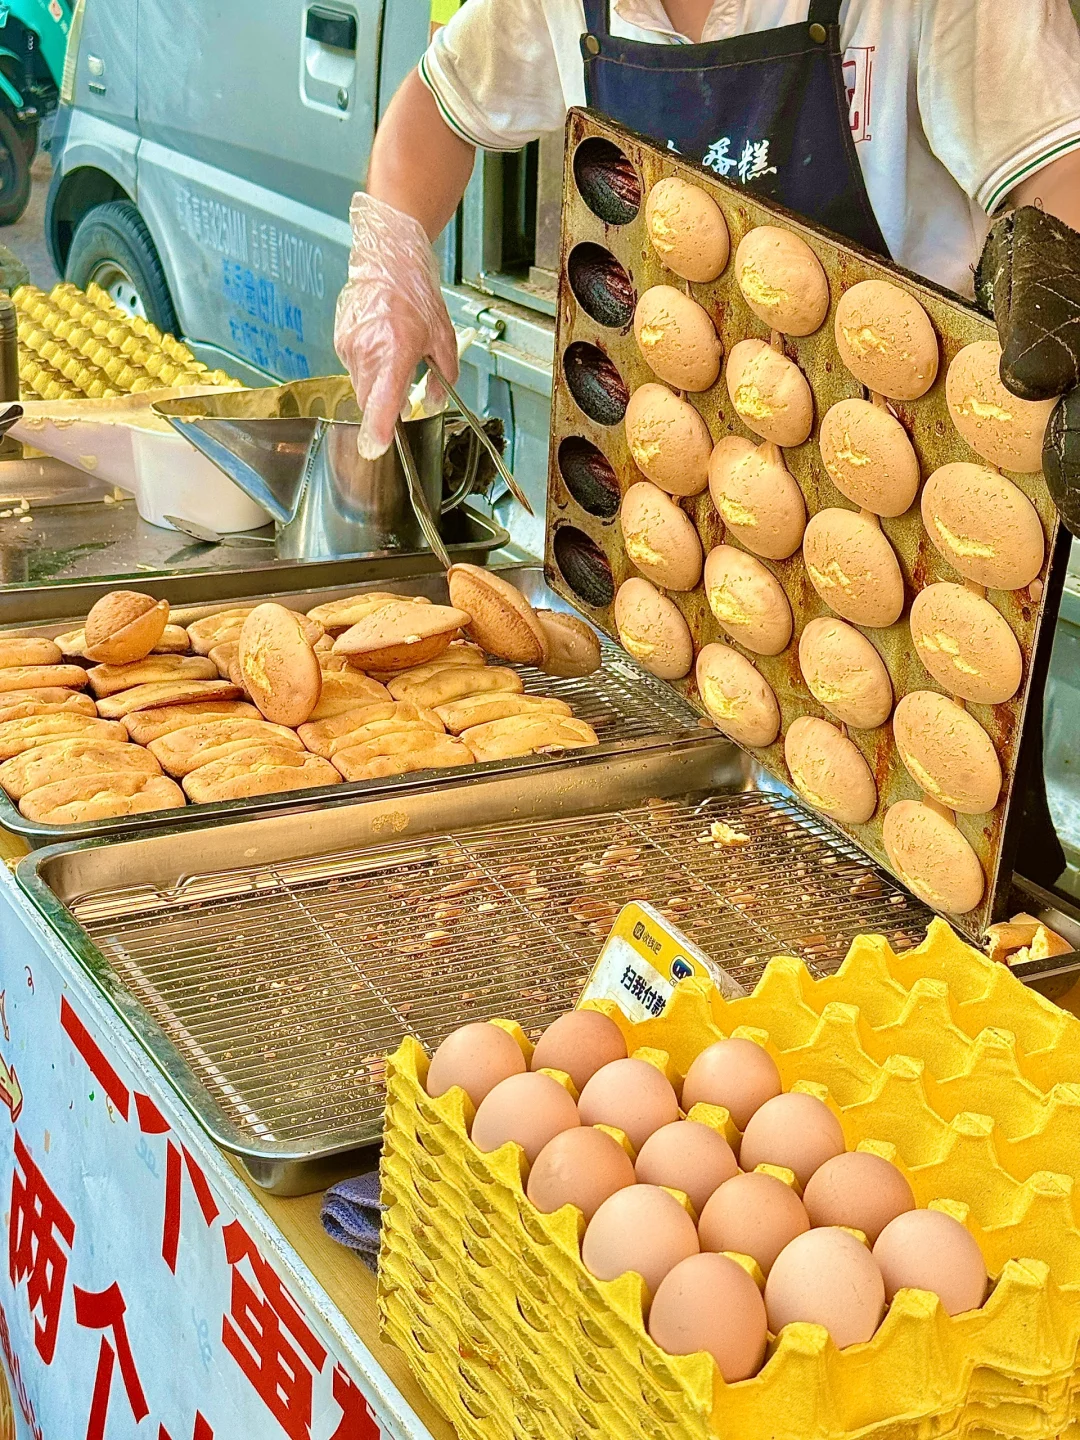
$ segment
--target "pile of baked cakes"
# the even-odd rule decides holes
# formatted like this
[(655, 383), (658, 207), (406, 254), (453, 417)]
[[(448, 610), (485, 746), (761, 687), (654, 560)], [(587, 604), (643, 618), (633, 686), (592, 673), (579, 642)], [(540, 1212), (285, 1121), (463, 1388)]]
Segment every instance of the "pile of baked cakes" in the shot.
[(562, 677), (585, 676), (600, 667), (600, 642), (589, 624), (569, 614), (534, 609), (512, 583), (478, 567), (458, 564), (448, 572), (450, 604), (434, 604), (425, 597), (372, 592), (319, 605), (305, 615), (275, 603), (224, 609), (183, 627), (171, 622), (168, 602), (134, 591), (113, 591), (94, 606), (81, 629), (49, 639), (33, 636), (0, 636), (0, 786), (32, 822), (63, 825), (436, 769), (596, 745), (598, 735), (560, 698), (525, 693), (520, 665)]

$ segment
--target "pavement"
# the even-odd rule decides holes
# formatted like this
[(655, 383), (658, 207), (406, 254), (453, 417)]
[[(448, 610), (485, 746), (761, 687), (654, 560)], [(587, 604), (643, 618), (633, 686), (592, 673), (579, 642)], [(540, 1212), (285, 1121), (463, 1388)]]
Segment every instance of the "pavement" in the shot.
[(31, 171), (32, 185), (30, 202), (24, 214), (16, 224), (0, 228), (0, 244), (6, 245), (28, 266), (32, 283), (48, 291), (60, 278), (54, 266), (45, 240), (44, 225), (45, 204), (51, 176), (51, 161), (46, 153), (38, 152)]

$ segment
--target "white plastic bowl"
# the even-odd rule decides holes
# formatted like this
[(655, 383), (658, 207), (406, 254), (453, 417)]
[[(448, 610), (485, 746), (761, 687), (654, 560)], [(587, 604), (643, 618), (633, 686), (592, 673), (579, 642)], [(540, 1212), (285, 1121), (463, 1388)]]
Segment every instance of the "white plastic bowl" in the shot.
[(250, 498), (215, 465), (179, 434), (131, 427), (134, 467), (133, 488), (138, 514), (149, 523), (166, 529), (174, 529), (164, 517), (169, 514), (224, 533), (229, 533), (263, 527), (273, 518), (266, 510)]

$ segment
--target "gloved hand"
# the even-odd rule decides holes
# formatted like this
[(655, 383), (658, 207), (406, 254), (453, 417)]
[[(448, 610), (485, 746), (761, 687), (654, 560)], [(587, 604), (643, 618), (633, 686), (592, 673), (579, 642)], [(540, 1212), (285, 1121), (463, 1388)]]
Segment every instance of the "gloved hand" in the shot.
[(1002, 346), (1001, 379), (1006, 388), (1021, 399), (1036, 400), (1062, 397), (1051, 416), (1044, 444), (1043, 465), (1050, 492), (1069, 531), (1080, 537), (1080, 233), (1037, 208), (1028, 206), (1008, 213), (991, 228), (976, 275), (976, 295), (980, 304), (996, 321)]
[(417, 364), (430, 354), (452, 382), (458, 377), (458, 359), (454, 331), (442, 297), (435, 255), (422, 226), (414, 218), (365, 193), (356, 192), (349, 211), (353, 238), (349, 264), (349, 277), (337, 300), (334, 345), (352, 380), (363, 416), (357, 447), (365, 459), (376, 459), (388, 449)]

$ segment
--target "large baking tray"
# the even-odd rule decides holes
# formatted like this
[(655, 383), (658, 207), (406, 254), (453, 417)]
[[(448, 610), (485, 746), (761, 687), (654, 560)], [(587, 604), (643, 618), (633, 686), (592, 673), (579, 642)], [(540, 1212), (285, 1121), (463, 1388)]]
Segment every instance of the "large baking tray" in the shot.
[[(582, 308), (568, 280), (567, 258), (576, 245), (587, 241), (611, 252), (630, 275), (636, 295), (661, 282), (685, 288), (710, 312), (727, 355), (735, 341), (749, 337), (770, 338), (770, 331), (748, 308), (735, 281), (732, 261), (715, 283), (687, 285), (668, 271), (650, 245), (644, 222), (644, 198), (657, 180), (673, 174), (705, 188), (721, 206), (730, 231), (732, 256), (746, 231), (762, 223), (779, 223), (802, 236), (819, 257), (831, 284), (830, 314), (816, 333), (803, 339), (784, 337), (783, 348), (808, 378), (815, 398), (815, 426), (807, 443), (784, 451), (786, 463), (803, 491), (809, 515), (827, 506), (853, 507), (831, 484), (817, 452), (818, 420), (832, 404), (866, 393), (840, 361), (832, 337), (836, 301), (846, 288), (864, 278), (887, 278), (915, 295), (926, 309), (942, 343), (937, 383), (920, 401), (891, 405), (911, 437), (924, 474), (950, 461), (978, 459), (952, 426), (945, 399), (945, 376), (952, 357), (969, 342), (997, 338), (993, 324), (960, 298), (809, 225), (790, 213), (590, 113), (574, 109), (567, 122), (563, 223), (549, 469), (546, 568), (551, 586), (609, 635), (616, 635), (612, 605), (593, 605), (561, 572), (556, 551), (562, 533), (572, 527), (596, 543), (610, 564), (615, 588), (637, 572), (626, 556), (617, 519), (590, 514), (571, 494), (560, 468), (560, 443), (577, 435), (597, 446), (613, 467), (622, 492), (641, 477), (629, 454), (623, 426), (598, 424), (579, 408), (568, 388), (562, 357), (576, 341), (592, 344), (614, 362), (630, 392), (656, 377), (638, 351), (630, 325), (621, 331), (601, 324)], [(948, 917), (957, 928), (975, 938), (1005, 911), (1016, 845), (1012, 798), (1024, 781), (1019, 744), (1030, 702), (1041, 694), (1068, 557), (1068, 540), (1041, 476), (1008, 475), (1033, 502), (1048, 542), (1038, 599), (1029, 591), (987, 593), (1018, 637), (1025, 662), (1023, 686), (1007, 705), (967, 707), (992, 738), (1006, 779), (998, 806), (989, 815), (955, 817), (982, 863), (988, 880), (982, 905), (966, 915)], [(813, 589), (798, 553), (786, 562), (762, 561), (778, 577), (791, 602), (795, 620), (792, 643), (779, 657), (757, 656), (728, 640), (758, 667), (777, 695), (782, 717), (781, 739), (753, 756), (773, 774), (790, 784), (781, 741), (792, 720), (803, 714), (832, 718), (809, 694), (798, 665), (798, 638), (807, 620), (830, 612)], [(580, 144), (604, 140), (624, 154), (641, 180), (643, 203), (634, 220), (622, 225), (608, 224), (590, 209), (578, 187), (574, 161)], [(891, 724), (872, 731), (850, 731), (878, 782), (879, 808), (867, 825), (841, 827), (878, 863), (889, 867), (881, 838), (881, 817), (892, 802), (921, 796), (893, 746)], [(899, 558), (908, 599), (933, 581), (961, 579), (928, 541), (916, 503), (904, 516), (881, 523)], [(905, 615), (888, 630), (863, 630), (885, 658), (897, 698), (913, 689), (941, 689), (924, 670), (912, 645)], [(704, 416), (714, 440), (731, 432), (756, 440), (733, 411), (723, 374), (710, 391), (687, 397)], [(691, 592), (668, 592), (686, 618), (697, 648), (724, 638), (700, 585)], [(706, 552), (721, 539), (722, 524), (707, 493), (681, 503), (698, 528)], [(674, 687), (704, 714), (693, 673)]]
[[(239, 599), (262, 591), (306, 591), (318, 586), (348, 585), (351, 580), (380, 581), (440, 570), (440, 563), (430, 551), (388, 550), (324, 561), (278, 560), (273, 544), (207, 545), (141, 520), (132, 500), (103, 504), (108, 488), (73, 490), (62, 495), (63, 504), (40, 501), (30, 482), (36, 472), (29, 461), (0, 465), (0, 483), (9, 495), (27, 496), (31, 501), (32, 524), (24, 526), (18, 513), (0, 521), (0, 625), (48, 621), (60, 616), (81, 617), (105, 594), (121, 586), (150, 586), (156, 596), (176, 605)], [(441, 527), (452, 560), (484, 565), (492, 552), (508, 544), (510, 533), (497, 522), (467, 505), (445, 517)], [(252, 533), (273, 540), (272, 527)], [(14, 479), (9, 472), (16, 469), (25, 479)]]
[[(408, 1032), (430, 1048), (464, 1021), (511, 1014), (533, 1035), (574, 1003), (619, 907), (632, 898), (653, 903), (746, 987), (752, 987), (773, 953), (798, 954), (816, 975), (838, 968), (854, 935), (876, 930), (899, 951), (919, 942), (931, 914), (799, 805), (777, 794), (743, 791), (740, 753), (715, 735), (703, 744), (615, 757), (557, 777), (532, 772), (371, 800), (338, 809), (108, 843), (93, 841), (36, 851), (17, 868), (19, 883), (217, 1143), (238, 1156), (258, 1182), (283, 1194), (317, 1189), (357, 1165), (356, 1148), (377, 1140), (381, 1128), (383, 1056)], [(711, 821), (723, 819), (749, 839), (742, 849), (712, 844)]]
[[(676, 743), (692, 746), (710, 738), (694, 710), (609, 641), (602, 638), (603, 663), (596, 675), (575, 679), (555, 678), (530, 667), (517, 667), (527, 691), (561, 697), (598, 732), (601, 744), (588, 750), (539, 755), (360, 782), (346, 782), (317, 789), (281, 793), (73, 825), (50, 825), (27, 820), (0, 790), (0, 826), (24, 836), (33, 847), (98, 835), (142, 833), (188, 825), (231, 822), (255, 815), (286, 811), (300, 813), (348, 804), (361, 795), (402, 794), (414, 789), (451, 785), (460, 780), (530, 770), (550, 777), (545, 783), (559, 785), (559, 772), (592, 764), (618, 754), (638, 755)], [(298, 610), (386, 585), (364, 575), (364, 582), (268, 595), (247, 593), (243, 598), (253, 604), (272, 598)], [(568, 608), (546, 585), (539, 565), (506, 567), (500, 571), (537, 607)], [(446, 578), (442, 573), (392, 581), (399, 593), (424, 594), (437, 601), (447, 602)], [(177, 606), (172, 613), (176, 623), (188, 624), (236, 600), (212, 604)], [(19, 634), (54, 636), (82, 622), (80, 616), (33, 626), (17, 626)]]

